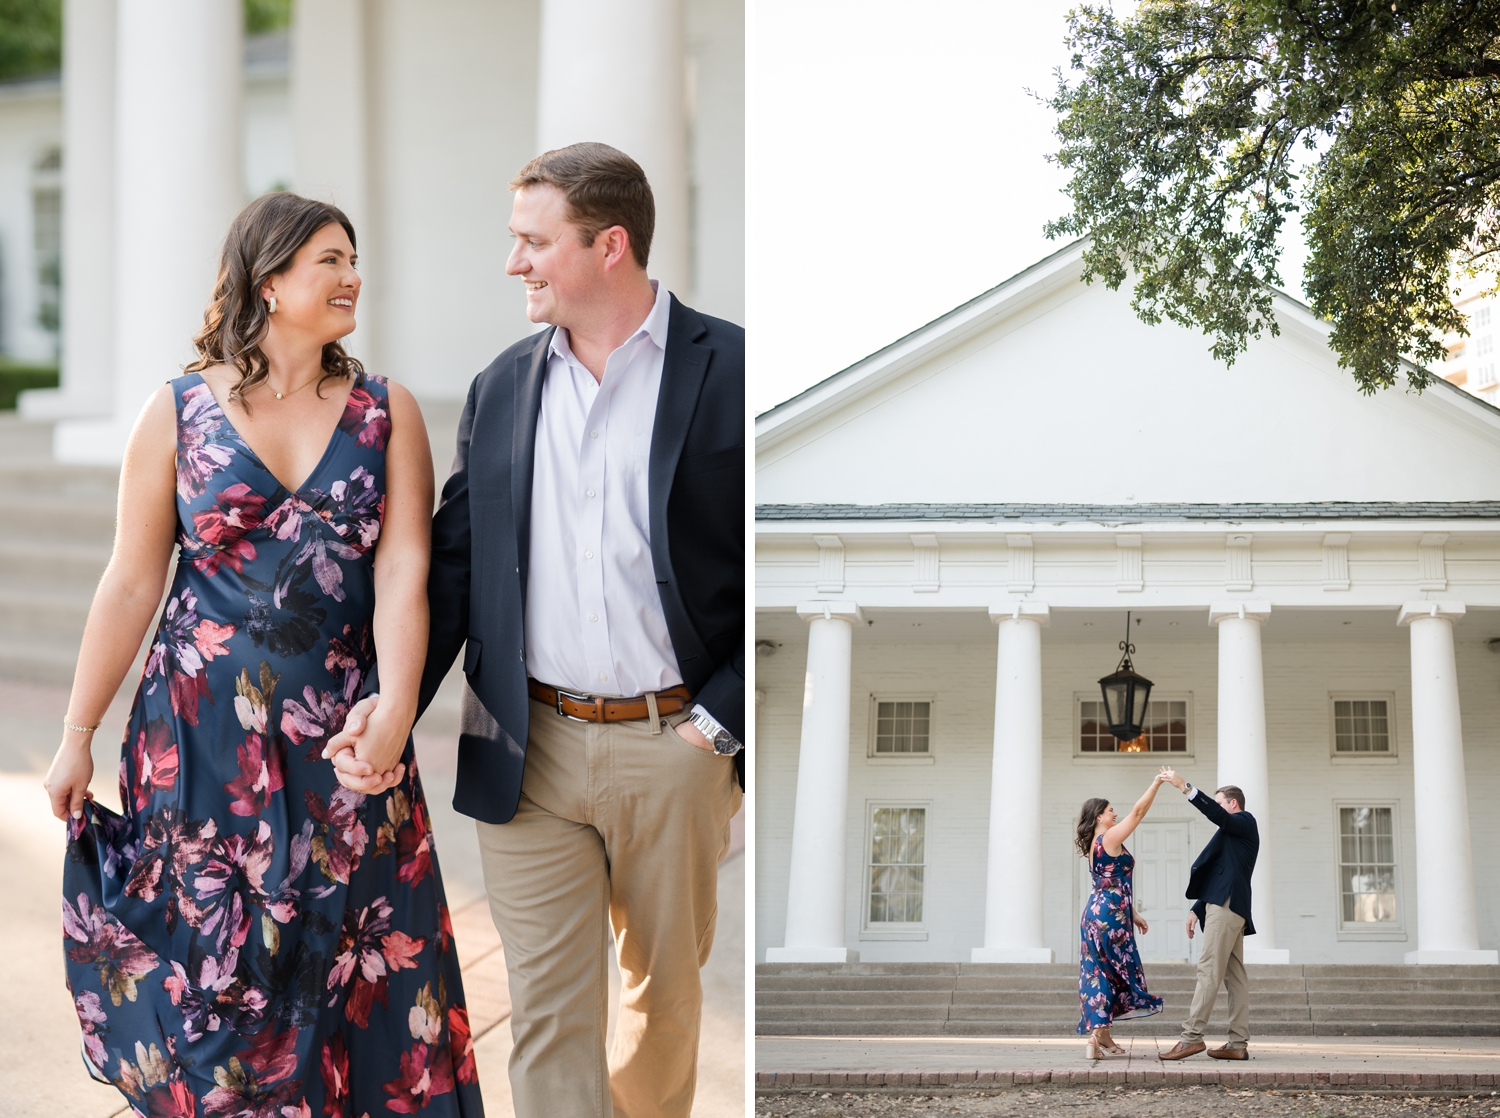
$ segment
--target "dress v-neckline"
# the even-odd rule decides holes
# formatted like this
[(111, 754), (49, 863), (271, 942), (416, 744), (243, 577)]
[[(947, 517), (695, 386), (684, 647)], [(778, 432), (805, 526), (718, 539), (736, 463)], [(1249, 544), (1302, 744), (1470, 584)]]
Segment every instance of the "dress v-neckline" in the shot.
[[(299, 485), (294, 487), (288, 485), (272, 471), (249, 441), (229, 417), (227, 411), (201, 373), (196, 373), (204, 387), (208, 389), (223, 420), (246, 450), (256, 466), (281, 488), (292, 495), (300, 497), (311, 482), (318, 476), (333, 451), (337, 439), (342, 430), (343, 414), (341, 410), (319, 459)], [(356, 376), (349, 393), (359, 388), (363, 378), (361, 374)]]

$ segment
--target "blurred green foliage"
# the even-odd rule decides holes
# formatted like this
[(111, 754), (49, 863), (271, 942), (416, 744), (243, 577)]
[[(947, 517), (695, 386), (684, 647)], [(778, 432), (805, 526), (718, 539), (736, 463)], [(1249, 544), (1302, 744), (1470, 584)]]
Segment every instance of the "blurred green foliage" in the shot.
[[(62, 46), (62, 0), (0, 0), (0, 82), (60, 71)], [(292, 0), (243, 0), (245, 31), (250, 34), (282, 30), (289, 26), (292, 12)]]
[(62, 27), (61, 22), (61, 0), (0, 0), (0, 81), (19, 79), (38, 74), (59, 71), (61, 64)]
[(35, 388), (56, 388), (59, 384), (59, 372), (56, 367), (15, 364), (8, 359), (0, 357), (0, 410), (14, 410), (17, 405), (17, 396), (22, 391)]
[(292, 10), (292, 0), (244, 0), (245, 26), (246, 33), (253, 34), (282, 30), (289, 26)]

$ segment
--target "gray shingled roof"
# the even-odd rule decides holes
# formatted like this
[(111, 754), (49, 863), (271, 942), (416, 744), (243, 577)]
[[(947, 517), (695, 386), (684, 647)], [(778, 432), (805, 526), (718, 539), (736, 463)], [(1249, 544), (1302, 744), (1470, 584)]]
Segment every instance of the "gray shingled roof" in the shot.
[(1500, 519), (1500, 501), (1435, 502), (1336, 502), (1212, 504), (1204, 503), (1145, 503), (1122, 505), (1073, 504), (891, 504), (869, 505), (835, 504), (756, 505), (756, 519), (766, 521), (864, 521), (895, 520), (988, 521), (1015, 520), (1031, 522), (1082, 521), (1128, 522), (1151, 521), (1334, 520), (1377, 520), (1400, 519), (1439, 520)]

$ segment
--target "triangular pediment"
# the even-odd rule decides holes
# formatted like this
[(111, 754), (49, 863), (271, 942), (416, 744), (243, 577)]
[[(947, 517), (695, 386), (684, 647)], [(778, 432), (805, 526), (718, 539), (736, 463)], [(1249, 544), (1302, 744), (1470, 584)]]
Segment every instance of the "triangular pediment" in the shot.
[(1062, 250), (998, 287), (757, 418), (757, 504), (1260, 502), (1476, 501), (1500, 498), (1500, 411), (1441, 380), (1420, 394), (1399, 387), (1365, 397), (1328, 345), (1329, 327), (1298, 302), (1280, 295), (1275, 305), (1281, 336), (1256, 339), (1231, 368), (1213, 359), (1206, 336), (1169, 323), (1151, 327), (1135, 317), (1128, 292), (1081, 283), (1081, 242)]

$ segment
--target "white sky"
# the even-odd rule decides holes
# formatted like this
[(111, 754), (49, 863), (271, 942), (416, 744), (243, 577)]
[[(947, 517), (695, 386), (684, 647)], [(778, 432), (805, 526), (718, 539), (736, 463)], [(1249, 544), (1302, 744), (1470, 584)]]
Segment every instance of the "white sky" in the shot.
[(1046, 240), (1041, 226), (1068, 210), (1063, 173), (1043, 159), (1056, 145), (1051, 112), (1025, 91), (1048, 95), (1056, 85), (1051, 71), (1070, 59), (1063, 42), (1069, 0), (749, 0), (747, 13), (747, 320), (750, 326), (750, 403), (752, 414), (764, 411), (1039, 260), (1066, 242)]

